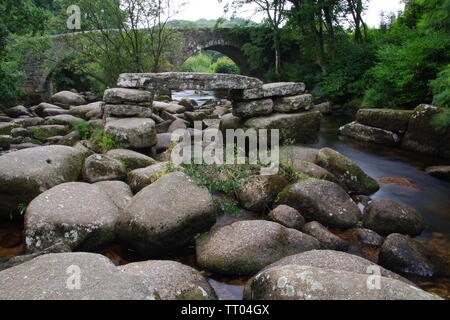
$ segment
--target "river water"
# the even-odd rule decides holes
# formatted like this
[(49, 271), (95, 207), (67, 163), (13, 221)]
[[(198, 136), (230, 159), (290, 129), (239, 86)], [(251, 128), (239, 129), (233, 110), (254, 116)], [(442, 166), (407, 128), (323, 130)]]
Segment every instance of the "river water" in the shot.
[[(450, 182), (446, 182), (428, 175), (423, 171), (427, 166), (449, 164), (449, 160), (436, 159), (415, 153), (377, 145), (360, 143), (338, 135), (338, 128), (354, 119), (350, 116), (331, 116), (324, 118), (319, 142), (310, 147), (318, 148), (329, 147), (340, 152), (353, 160), (368, 174), (377, 179), (381, 179), (381, 189), (372, 198), (387, 198), (404, 203), (420, 211), (424, 216), (428, 226), (424, 233), (417, 239), (438, 255), (450, 262)], [(221, 299), (231, 299), (238, 300), (242, 299), (243, 288), (248, 278), (223, 276), (200, 270), (214, 288)], [(0, 223), (0, 257), (9, 258), (23, 252), (22, 231), (22, 223)], [(117, 264), (124, 264), (131, 262), (144, 260), (122, 244), (118, 243), (100, 253), (107, 256)], [(446, 299), (450, 299), (450, 279), (425, 279), (409, 278), (424, 289), (437, 294)], [(361, 247), (352, 232), (341, 233), (332, 230), (350, 242), (350, 253), (356, 254), (377, 262), (378, 251), (373, 249)], [(185, 98), (197, 100), (200, 106), (206, 101), (215, 97), (211, 92), (201, 93), (193, 91), (174, 92), (173, 97), (177, 101)], [(195, 248), (191, 246), (182, 252), (175, 255), (160, 258), (176, 260), (197, 268), (195, 257)], [(243, 212), (236, 216), (221, 215), (218, 219), (217, 225), (226, 225), (239, 220), (262, 219), (257, 213)]]

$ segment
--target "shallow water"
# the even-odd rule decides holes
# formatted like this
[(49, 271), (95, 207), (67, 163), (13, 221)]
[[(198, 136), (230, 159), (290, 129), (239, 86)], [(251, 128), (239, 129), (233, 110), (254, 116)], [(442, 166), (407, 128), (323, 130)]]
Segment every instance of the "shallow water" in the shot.
[[(372, 198), (388, 198), (405, 203), (418, 210), (423, 214), (428, 225), (424, 233), (417, 239), (441, 257), (450, 262), (450, 182), (446, 182), (428, 175), (423, 171), (427, 166), (450, 164), (449, 160), (437, 159), (394, 148), (389, 148), (377, 145), (360, 143), (347, 138), (338, 136), (338, 128), (344, 124), (353, 121), (352, 117), (344, 116), (332, 116), (324, 119), (319, 142), (311, 146), (316, 148), (329, 147), (338, 151), (355, 161), (366, 173), (377, 179), (381, 179), (381, 189)], [(198, 270), (206, 277), (221, 299), (242, 300), (243, 288), (248, 278), (213, 274), (203, 270)], [(23, 252), (22, 231), (23, 227), (21, 223), (0, 223), (0, 258), (10, 258)], [(146, 260), (122, 244), (118, 243), (101, 252), (117, 265)], [(410, 279), (424, 289), (437, 294), (446, 299), (450, 299), (450, 279)], [(366, 258), (376, 263), (378, 259), (378, 250), (361, 246), (352, 232), (342, 232), (331, 230), (350, 242), (350, 248), (349, 252)], [(195, 248), (192, 246), (183, 251), (160, 259), (172, 259), (199, 269), (196, 263), (195, 254)], [(240, 220), (261, 219), (257, 214), (243, 211), (239, 216), (220, 215), (217, 221), (217, 226), (224, 226)], [(200, 94), (193, 91), (173, 92), (173, 99), (178, 100), (185, 98), (197, 100), (200, 106), (205, 101), (214, 98), (213, 93)]]

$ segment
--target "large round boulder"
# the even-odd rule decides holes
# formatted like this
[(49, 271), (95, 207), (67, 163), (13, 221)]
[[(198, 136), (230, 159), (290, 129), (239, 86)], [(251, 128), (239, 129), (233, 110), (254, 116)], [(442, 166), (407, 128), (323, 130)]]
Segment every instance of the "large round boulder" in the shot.
[(362, 219), (365, 227), (383, 235), (388, 235), (394, 233), (399, 233), (414, 236), (420, 235), (425, 228), (425, 221), (421, 214), (414, 209), (406, 205), (389, 199), (380, 198), (371, 201), (365, 208), (363, 217)]
[(217, 298), (215, 291), (204, 277), (196, 270), (190, 267), (174, 261), (161, 261), (156, 260), (150, 261), (127, 264), (118, 268), (124, 273), (142, 277), (158, 292), (162, 300), (216, 300)]
[(144, 278), (127, 274), (119, 271), (110, 260), (101, 255), (86, 253), (63, 253), (44, 255), (12, 268), (0, 272), (0, 300), (152, 300), (159, 299), (158, 294)]
[(334, 270), (322, 269), (308, 266), (290, 265), (285, 265), (267, 269), (257, 275), (248, 282), (244, 291), (244, 299), (249, 300), (441, 300), (440, 298), (424, 291), (418, 288), (397, 280), (383, 277), (372, 278), (373, 276)]
[(423, 277), (432, 277), (438, 274), (437, 266), (431, 261), (429, 253), (422, 244), (406, 235), (396, 234), (392, 234), (387, 237), (382, 246), (379, 257), (379, 264), (395, 272), (403, 273)]
[(375, 267), (378, 270), (380, 275), (384, 277), (399, 280), (409, 284), (413, 284), (410, 281), (395, 273), (375, 264), (371, 261), (355, 255), (343, 252), (331, 250), (314, 250), (286, 257), (268, 266), (267, 269), (279, 266), (291, 265), (308, 266), (322, 269), (326, 269), (340, 271), (344, 271), (352, 273), (367, 275), (373, 274)]
[(327, 226), (342, 228), (351, 228), (356, 225), (361, 215), (359, 208), (346, 192), (338, 184), (323, 180), (305, 180), (292, 185), (286, 188), (280, 193), (278, 203), (287, 205), (296, 209), (309, 221), (317, 221)]
[(319, 248), (319, 242), (314, 238), (299, 231), (286, 228), (279, 224), (267, 221), (240, 221), (224, 227), (216, 229), (198, 238), (196, 244), (196, 248), (197, 262), (201, 267), (211, 271), (223, 274), (244, 275), (253, 275), (266, 266), (284, 257), (295, 254)]
[(96, 186), (83, 183), (74, 182), (59, 185), (41, 194), (30, 203), (25, 214), (25, 241), (29, 252), (40, 251), (59, 242), (66, 243), (71, 249), (83, 249), (88, 251), (100, 248), (114, 239), (114, 230), (119, 214), (119, 209), (108, 196)]
[(316, 163), (336, 176), (342, 186), (343, 186), (349, 191), (357, 192), (357, 193), (369, 195), (379, 190), (379, 185), (377, 181), (370, 177), (355, 163), (350, 159), (338, 152), (329, 148), (324, 148), (319, 151), (316, 158)]
[(125, 165), (128, 170), (133, 170), (150, 166), (157, 163), (156, 161), (150, 157), (145, 155), (141, 153), (130, 150), (122, 149), (115, 149), (107, 152), (106, 156), (107, 155), (119, 160)]
[(279, 205), (268, 214), (268, 217), (270, 220), (280, 224), (288, 228), (296, 229), (301, 231), (305, 223), (303, 216), (295, 209), (285, 205)]
[(62, 91), (57, 93), (52, 96), (52, 102), (57, 105), (63, 107), (68, 108), (71, 106), (75, 106), (84, 105), (86, 104), (86, 100), (80, 95), (76, 93), (69, 91)]
[(97, 187), (108, 196), (112, 201), (120, 210), (124, 210), (129, 204), (133, 198), (133, 194), (129, 186), (125, 182), (119, 181), (103, 181), (93, 184)]
[(84, 156), (81, 152), (73, 148), (64, 146), (46, 146), (42, 147), (31, 148), (10, 153), (0, 156), (0, 205), (2, 208), (0, 215), (8, 216), (17, 214), (17, 207), (20, 205), (26, 205), (37, 196), (41, 193), (59, 184), (77, 180), (81, 172)]
[(180, 172), (167, 174), (138, 193), (132, 200), (130, 204), (125, 210), (118, 223), (117, 231), (120, 237), (144, 256), (154, 256), (182, 248), (190, 243), (197, 234), (207, 231), (213, 226), (216, 220), (216, 209), (211, 195), (207, 189), (198, 186), (191, 178)]

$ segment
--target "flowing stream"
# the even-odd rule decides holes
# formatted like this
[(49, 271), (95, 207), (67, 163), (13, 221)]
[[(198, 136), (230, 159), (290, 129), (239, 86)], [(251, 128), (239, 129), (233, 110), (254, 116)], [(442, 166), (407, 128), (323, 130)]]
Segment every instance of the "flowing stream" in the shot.
[[(368, 174), (377, 179), (381, 179), (381, 189), (371, 198), (389, 198), (406, 204), (420, 211), (424, 216), (428, 226), (425, 232), (417, 239), (446, 260), (450, 262), (450, 182), (446, 182), (428, 175), (423, 171), (427, 166), (448, 164), (449, 161), (432, 158), (415, 153), (377, 145), (360, 143), (338, 135), (338, 128), (354, 119), (350, 116), (331, 116), (324, 119), (319, 142), (310, 146), (316, 148), (329, 147), (340, 152), (353, 160)], [(7, 258), (20, 254), (23, 250), (22, 232), (23, 224), (19, 222), (0, 222), (0, 257)], [(214, 288), (221, 299), (242, 299), (243, 288), (248, 278), (224, 276), (201, 271)], [(122, 244), (118, 243), (101, 252), (117, 264), (123, 264), (144, 260)], [(444, 298), (450, 299), (450, 279), (419, 279), (410, 277), (410, 279), (424, 289), (437, 294)], [(352, 232), (340, 233), (332, 230), (350, 242), (350, 253), (356, 254), (377, 262), (378, 251), (361, 247)], [(173, 97), (177, 101), (186, 98), (196, 100), (200, 106), (207, 100), (215, 98), (212, 92), (201, 93), (193, 91), (174, 92)], [(176, 260), (196, 268), (195, 249), (192, 245), (182, 252), (175, 255), (160, 258)], [(227, 225), (239, 220), (262, 219), (257, 213), (243, 212), (236, 216), (221, 215), (218, 219), (217, 225)]]

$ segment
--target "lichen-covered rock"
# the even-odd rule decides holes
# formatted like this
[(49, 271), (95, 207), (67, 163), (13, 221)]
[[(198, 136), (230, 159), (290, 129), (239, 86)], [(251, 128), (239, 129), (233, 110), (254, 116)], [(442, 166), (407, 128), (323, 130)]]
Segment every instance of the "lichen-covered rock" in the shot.
[(436, 275), (438, 271), (435, 264), (430, 259), (429, 254), (424, 246), (420, 243), (406, 235), (396, 234), (392, 234), (387, 237), (382, 246), (379, 257), (379, 264), (395, 272), (403, 273), (423, 277), (432, 277)]
[(223, 116), (222, 116), (220, 125), (219, 127), (222, 132), (226, 132), (227, 129), (231, 129), (235, 130), (241, 128), (243, 128), (243, 122), (241, 118), (235, 116), (231, 113), (230, 113)]
[(80, 118), (72, 116), (73, 115), (60, 115), (48, 117), (45, 120), (45, 124), (48, 125), (59, 125), (70, 126), (80, 122), (83, 122), (84, 120)]
[(318, 240), (320, 244), (320, 249), (326, 249), (346, 252), (349, 248), (349, 244), (344, 240), (340, 238), (332, 233), (325, 227), (319, 223), (315, 221), (305, 224), (302, 230), (303, 232), (312, 236)]
[(196, 270), (190, 267), (174, 261), (161, 261), (156, 260), (150, 261), (127, 264), (118, 268), (124, 273), (141, 277), (145, 279), (159, 294), (162, 300), (217, 300), (216, 294), (206, 279)]
[(450, 158), (450, 127), (438, 128), (431, 123), (434, 116), (443, 111), (440, 108), (429, 105), (421, 105), (415, 109), (409, 123), (408, 129), (402, 141), (402, 148), (445, 158)]
[(241, 206), (248, 210), (259, 212), (266, 210), (276, 198), (277, 195), (287, 186), (288, 182), (285, 178), (277, 175), (261, 175), (259, 176), (252, 176), (241, 186), (237, 192), (237, 197)]
[(445, 180), (450, 181), (450, 166), (433, 166), (435, 167), (430, 167), (426, 169), (426, 173), (432, 176)]
[(155, 182), (164, 175), (164, 172), (168, 171), (169, 166), (169, 162), (160, 162), (162, 163), (157, 163), (144, 168), (134, 170), (128, 173), (128, 177), (127, 180), (129, 185), (135, 194), (139, 192), (146, 187)]
[(85, 119), (89, 119), (89, 118), (88, 114), (93, 113), (102, 113), (102, 111), (104, 104), (103, 102), (96, 102), (85, 105), (77, 106), (71, 106), (69, 110), (69, 113), (74, 116), (77, 117)]
[[(179, 104), (175, 103), (155, 102), (153, 104), (154, 111), (160, 113), (158, 112), (166, 111), (172, 114), (181, 114), (187, 111), (185, 107)], [(192, 108), (191, 111), (193, 111)]]
[(312, 95), (308, 94), (301, 95), (281, 98), (276, 100), (274, 106), (274, 111), (282, 113), (290, 113), (302, 111), (307, 111), (312, 109), (313, 105), (313, 99)]
[(52, 96), (52, 102), (57, 105), (61, 107), (68, 108), (72, 106), (86, 105), (86, 101), (80, 94), (74, 93), (70, 91), (62, 91), (57, 93)]
[(200, 187), (183, 173), (175, 172), (166, 175), (144, 189), (135, 196), (120, 218), (117, 229), (119, 236), (143, 256), (154, 256), (167, 253), (173, 250), (182, 248), (190, 243), (198, 233), (208, 231), (214, 224), (216, 220), (216, 209), (212, 197), (207, 189)]
[(291, 164), (296, 167), (302, 167), (304, 162), (315, 163), (316, 159), (319, 149), (315, 149), (301, 146), (293, 145), (288, 146), (280, 146), (280, 161), (289, 164)]
[(249, 281), (246, 286), (244, 292), (244, 299), (249, 300), (441, 300), (440, 298), (424, 291), (418, 288), (390, 278), (380, 277), (380, 288), (371, 287), (370, 285), (373, 281), (369, 275), (358, 274), (342, 271), (322, 269), (306, 266), (292, 265), (285, 265), (264, 270)]
[(270, 220), (280, 224), (288, 228), (295, 229), (301, 231), (305, 223), (303, 216), (295, 209), (285, 205), (278, 206), (269, 213), (268, 217)]
[(255, 117), (268, 115), (272, 113), (274, 105), (273, 100), (269, 99), (265, 99), (263, 100), (259, 100), (247, 102), (238, 102), (234, 103), (232, 112), (234, 116), (245, 119), (251, 118)]
[(105, 126), (105, 134), (111, 136), (114, 141), (118, 143), (124, 148), (134, 148), (136, 149), (153, 147), (156, 143), (156, 132), (155, 123), (152, 119), (140, 118), (127, 118), (125, 119), (120, 119), (107, 122)]
[(11, 144), (12, 144), (14, 140), (12, 136), (6, 135), (0, 135), (0, 148), (5, 149), (9, 149)]
[(190, 73), (170, 72), (166, 73), (128, 73), (119, 75), (118, 86), (124, 88), (135, 88), (139, 89), (143, 88), (151, 90), (157, 89), (178, 90), (176, 91), (187, 90), (201, 90), (205, 91), (212, 90), (246, 89), (261, 88), (263, 84), (259, 79), (244, 76), (227, 74)]
[(118, 88), (114, 88), (105, 90), (103, 100), (104, 101), (109, 104), (130, 104), (152, 103), (154, 94), (149, 91), (132, 89)]
[(63, 125), (40, 125), (42, 126), (37, 126), (29, 127), (28, 130), (34, 138), (35, 138), (42, 141), (48, 138), (58, 136), (63, 136), (69, 133), (71, 129), (67, 126)]
[(17, 208), (19, 204), (26, 205), (41, 193), (59, 184), (77, 180), (81, 172), (84, 158), (83, 154), (74, 148), (62, 146), (47, 146), (43, 147), (37, 147), (18, 151), (6, 154), (0, 157), (0, 203), (2, 215), (8, 216), (17, 214)]
[[(111, 261), (101, 255), (86, 253), (63, 253), (44, 255), (18, 266), (0, 272), (0, 300), (152, 300), (159, 299), (159, 295), (143, 278), (123, 273), (116, 268)], [(77, 272), (79, 272), (80, 282), (77, 282)]]
[(399, 135), (393, 132), (378, 128), (372, 127), (358, 123), (359, 122), (353, 122), (344, 126), (339, 129), (340, 134), (360, 141), (365, 142), (380, 144), (390, 146), (394, 146), (398, 145), (402, 141)]
[(372, 201), (365, 208), (362, 220), (365, 227), (383, 235), (388, 235), (394, 233), (399, 233), (414, 236), (420, 235), (425, 228), (425, 222), (421, 214), (414, 209), (406, 205), (389, 199), (380, 198)]
[(342, 228), (351, 228), (355, 226), (359, 220), (361, 213), (357, 205), (339, 185), (325, 180), (305, 180), (292, 185), (284, 189), (278, 197), (277, 204), (285, 204), (294, 208), (301, 212), (307, 221), (318, 221), (324, 225)]
[(0, 135), (10, 135), (12, 130), (20, 127), (20, 124), (18, 124), (14, 122), (0, 122)]
[(104, 117), (106, 118), (110, 117), (125, 118), (129, 117), (132, 118), (151, 118), (153, 113), (153, 109), (149, 106), (129, 105), (121, 104), (119, 105), (105, 104), (104, 109)]
[(121, 181), (103, 181), (93, 184), (108, 196), (111, 200), (120, 210), (124, 210), (128, 206), (131, 201), (133, 194), (129, 186), (125, 183)]
[(83, 177), (86, 182), (93, 183), (102, 181), (117, 180), (122, 180), (126, 178), (127, 172), (125, 166), (119, 161), (110, 156), (97, 154), (87, 157), (84, 164), (83, 173)]
[(59, 242), (63, 242), (73, 249), (95, 250), (107, 244), (114, 239), (114, 230), (119, 214), (119, 209), (107, 195), (95, 186), (84, 183), (71, 182), (59, 185), (41, 194), (30, 203), (25, 214), (25, 240), (28, 252), (38, 252)]
[(280, 129), (280, 141), (284, 142), (288, 140), (293, 140), (298, 143), (310, 144), (318, 141), (322, 116), (320, 112), (314, 111), (294, 114), (282, 114), (276, 113), (268, 116), (249, 119), (244, 124), (244, 128), (267, 129)]
[(317, 268), (348, 272), (365, 275), (372, 274), (375, 267), (378, 268), (379, 274), (384, 277), (394, 279), (413, 285), (413, 283), (399, 275), (382, 267), (375, 264), (371, 261), (355, 255), (339, 251), (329, 250), (313, 250), (302, 253), (286, 257), (266, 267), (267, 269), (279, 266), (291, 265), (308, 266)]
[(107, 152), (106, 155), (107, 155), (122, 162), (128, 170), (134, 170), (147, 167), (151, 165), (156, 164), (155, 160), (141, 153), (130, 150), (122, 149), (115, 149)]
[(23, 106), (16, 106), (4, 110), (4, 113), (8, 116), (13, 118), (17, 118), (21, 116), (28, 116), (32, 117), (33, 115), (28, 108), (27, 108)]
[(297, 230), (286, 228), (279, 224), (267, 221), (240, 221), (224, 227), (213, 230), (197, 239), (196, 248), (197, 262), (201, 267), (211, 271), (224, 274), (243, 275), (253, 275), (268, 265), (284, 257), (295, 254), (319, 248), (319, 244), (316, 239)]
[(319, 151), (316, 158), (316, 163), (336, 176), (342, 186), (344, 186), (347, 190), (357, 192), (357, 193), (369, 195), (379, 190), (379, 185), (377, 181), (367, 175), (358, 165), (348, 158), (336, 151), (329, 148), (324, 148)]
[(361, 109), (357, 111), (356, 120), (360, 123), (367, 126), (374, 127), (401, 134), (405, 133), (408, 127), (409, 121), (414, 111), (406, 110), (378, 109)]
[(265, 84), (260, 88), (244, 90), (232, 90), (231, 95), (232, 99), (236, 101), (244, 101), (260, 99), (276, 97), (294, 96), (305, 92), (306, 87), (304, 83), (286, 82), (282, 82), (280, 83), (271, 83)]

